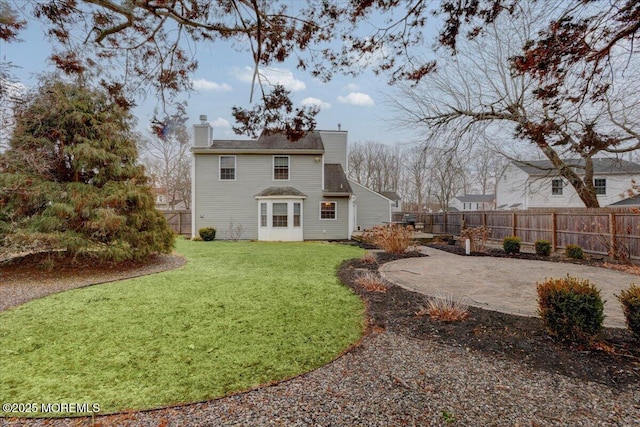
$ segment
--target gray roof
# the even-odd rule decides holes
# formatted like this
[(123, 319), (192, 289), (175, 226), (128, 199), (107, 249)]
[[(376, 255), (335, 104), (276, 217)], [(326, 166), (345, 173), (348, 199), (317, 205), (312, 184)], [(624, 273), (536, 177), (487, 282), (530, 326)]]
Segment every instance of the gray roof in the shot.
[(277, 187), (268, 187), (254, 196), (257, 197), (280, 196), (288, 196), (307, 197), (305, 194), (293, 187)]
[(213, 140), (210, 148), (217, 149), (233, 150), (238, 149), (273, 150), (285, 150), (289, 149), (300, 150), (325, 150), (320, 135), (319, 131), (308, 131), (304, 137), (296, 141), (290, 141), (284, 132), (273, 132), (267, 133), (263, 132), (257, 140)]
[(401, 200), (401, 197), (394, 191), (384, 191), (380, 193), (382, 195), (388, 199), (395, 201)]
[(344, 195), (348, 195), (352, 193), (352, 189), (349, 183), (343, 168), (341, 164), (324, 164), (324, 191), (330, 193), (344, 193)]
[(466, 194), (468, 195), (459, 196), (455, 197), (459, 200), (466, 203), (473, 202), (479, 203), (486, 202), (492, 202), (496, 199), (494, 194), (487, 195), (471, 194)]
[[(614, 158), (593, 158), (594, 174), (600, 175), (615, 174), (640, 174), (640, 165), (626, 160)], [(554, 168), (549, 160), (532, 160), (530, 161), (513, 161), (514, 164), (531, 176), (541, 176), (558, 175), (558, 173)], [(565, 162), (572, 167), (576, 168), (578, 173), (584, 168), (584, 159), (566, 159)]]
[(637, 196), (630, 197), (611, 204), (608, 206), (616, 206), (616, 207), (620, 206), (624, 207), (625, 206), (639, 206), (640, 204), (640, 195), (635, 195)]

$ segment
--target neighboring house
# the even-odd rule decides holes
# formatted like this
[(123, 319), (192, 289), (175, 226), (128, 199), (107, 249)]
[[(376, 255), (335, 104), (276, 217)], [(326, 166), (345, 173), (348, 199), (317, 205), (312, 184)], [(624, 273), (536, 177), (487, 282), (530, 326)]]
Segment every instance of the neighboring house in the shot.
[[(550, 161), (540, 160), (534, 161), (511, 161), (498, 179), (496, 199), (497, 209), (520, 209), (558, 207), (585, 207), (583, 203), (571, 185), (552, 168)], [(640, 176), (640, 165), (625, 160), (612, 158), (598, 158), (593, 160), (594, 172), (594, 185), (597, 193), (600, 206), (608, 206), (618, 202), (625, 198), (624, 194), (632, 187), (632, 180)], [(584, 161), (579, 159), (568, 161), (570, 165), (576, 166), (576, 172), (580, 175)]]
[(353, 231), (360, 230), (391, 221), (390, 200), (383, 196), (347, 179), (347, 131), (311, 131), (298, 141), (291, 142), (281, 133), (262, 134), (257, 140), (212, 140), (212, 129), (205, 118), (201, 124), (194, 125), (192, 213), (192, 235), (196, 235), (201, 227), (216, 227), (221, 238), (226, 238), (224, 230), (240, 226), (242, 230), (241, 238), (271, 241), (287, 241), (341, 239), (349, 239)]
[(495, 204), (496, 196), (493, 194), (489, 195), (467, 194), (468, 195), (458, 196), (451, 200), (449, 204), (449, 210), (465, 211), (494, 210), (496, 205)]
[(379, 194), (381, 194), (388, 199), (391, 200), (391, 212), (393, 213), (398, 212), (402, 212), (403, 210), (401, 197), (394, 191), (383, 191)]
[(181, 200), (176, 201), (176, 202), (172, 209), (170, 202), (170, 198), (166, 189), (166, 188), (153, 187), (152, 191), (155, 196), (155, 205), (156, 209), (161, 210), (186, 210), (186, 204)]

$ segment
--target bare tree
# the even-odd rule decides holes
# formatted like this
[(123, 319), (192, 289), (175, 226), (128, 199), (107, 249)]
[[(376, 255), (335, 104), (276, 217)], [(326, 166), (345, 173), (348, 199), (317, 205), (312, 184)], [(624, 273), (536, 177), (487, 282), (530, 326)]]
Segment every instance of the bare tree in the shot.
[(429, 151), (426, 147), (418, 146), (406, 148), (403, 154), (403, 171), (401, 183), (403, 198), (409, 205), (413, 205), (418, 212), (423, 212), (430, 199), (432, 187), (432, 173), (430, 169), (431, 164)]
[(376, 142), (362, 142), (351, 145), (348, 157), (349, 163), (349, 178), (377, 192), (388, 191), (397, 191), (400, 181), (400, 148)]
[(466, 192), (467, 179), (466, 170), (466, 160), (455, 150), (436, 148), (431, 148), (430, 166), (432, 185), (432, 193), (440, 209), (444, 211), (448, 210), (450, 202), (456, 195)]
[[(515, 72), (512, 60), (543, 26), (551, 14), (560, 12), (543, 3), (519, 1), (518, 5), (521, 9), (519, 15), (503, 15), (486, 27), (485, 36), (459, 45), (456, 57), (440, 63), (441, 67), (437, 72), (425, 78), (417, 88), (402, 86), (402, 101), (395, 104), (404, 121), (428, 127), (432, 133), (454, 128), (466, 133), (487, 126), (500, 126), (503, 133), (514, 135), (535, 145), (553, 165), (553, 169), (569, 182), (587, 207), (599, 207), (593, 180), (593, 157), (600, 153), (622, 153), (640, 148), (640, 112), (639, 81), (637, 73), (621, 73), (614, 70), (621, 58), (611, 57), (611, 81), (605, 93), (596, 98), (549, 103), (549, 99), (540, 99), (540, 90), (549, 90), (530, 75)], [(580, 76), (574, 73), (567, 75), (557, 90), (569, 93), (582, 84)], [(569, 164), (564, 160), (577, 157), (583, 160), (577, 171), (574, 162)], [(636, 58), (625, 54), (626, 61), (636, 63)]]
[(189, 210), (191, 197), (191, 169), (190, 136), (186, 125), (187, 119), (183, 114), (178, 114), (155, 128), (150, 136), (142, 139), (140, 145), (141, 159), (153, 181), (156, 187), (166, 190), (168, 204), (173, 211), (180, 202), (184, 204), (185, 208)]

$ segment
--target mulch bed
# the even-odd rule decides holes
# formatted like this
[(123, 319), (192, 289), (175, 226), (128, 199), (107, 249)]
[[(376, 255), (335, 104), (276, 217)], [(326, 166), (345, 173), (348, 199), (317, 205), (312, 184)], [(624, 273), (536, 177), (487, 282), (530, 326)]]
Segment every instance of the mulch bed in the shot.
[[(431, 340), (472, 351), (478, 351), (491, 356), (521, 362), (531, 367), (583, 380), (594, 381), (613, 387), (622, 387), (640, 381), (640, 343), (634, 340), (629, 331), (623, 329), (605, 328), (601, 334), (600, 349), (580, 347), (554, 341), (545, 331), (542, 321), (538, 318), (518, 316), (469, 307), (470, 316), (466, 321), (449, 323), (430, 319), (428, 315), (420, 316), (415, 313), (427, 305), (428, 297), (391, 284), (386, 292), (369, 292), (355, 284), (355, 279), (364, 270), (377, 271), (380, 264), (404, 257), (425, 256), (417, 252), (399, 255), (378, 254), (378, 263), (366, 263), (361, 260), (352, 260), (344, 263), (339, 270), (338, 276), (367, 302), (369, 327), (373, 329), (385, 329), (421, 340)], [(519, 259), (541, 259), (534, 254), (519, 254)], [(481, 255), (488, 256), (499, 251), (490, 251)], [(449, 245), (448, 249), (457, 247)]]

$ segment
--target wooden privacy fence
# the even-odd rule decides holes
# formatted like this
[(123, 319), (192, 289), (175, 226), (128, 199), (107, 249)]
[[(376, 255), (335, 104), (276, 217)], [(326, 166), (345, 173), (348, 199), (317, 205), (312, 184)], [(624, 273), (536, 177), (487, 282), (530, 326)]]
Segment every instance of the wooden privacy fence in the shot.
[[(585, 252), (606, 255), (621, 254), (640, 260), (640, 214), (628, 209), (599, 208), (595, 209), (570, 209), (505, 211), (480, 211), (458, 212), (415, 213), (417, 223), (423, 223), (425, 233), (459, 235), (462, 228), (479, 227), (484, 226), (492, 230), (490, 240), (501, 241), (505, 237), (513, 235), (518, 236), (524, 244), (533, 245), (536, 240), (543, 239), (551, 242), (552, 250), (564, 249), (568, 244), (576, 244), (581, 246)], [(394, 221), (402, 220), (402, 213), (394, 215)]]
[(191, 235), (191, 210), (175, 210), (173, 211), (161, 211), (171, 228), (177, 233), (181, 235)]

